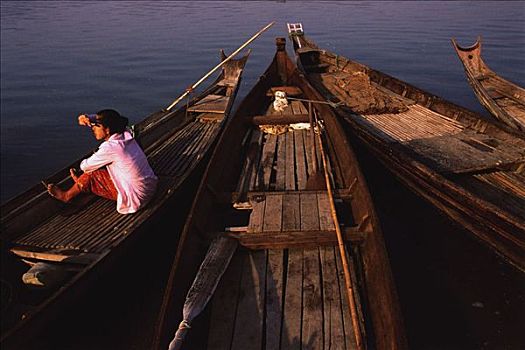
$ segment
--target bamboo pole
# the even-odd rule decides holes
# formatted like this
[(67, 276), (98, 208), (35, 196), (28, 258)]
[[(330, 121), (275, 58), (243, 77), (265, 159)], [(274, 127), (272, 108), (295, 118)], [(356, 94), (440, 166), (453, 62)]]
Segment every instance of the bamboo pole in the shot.
[(329, 199), (331, 213), (336, 231), (339, 251), (341, 256), (349, 305), (356, 343), (358, 350), (363, 350), (362, 336), (358, 319), (357, 308), (355, 303), (354, 294), (345, 247), (342, 234), (337, 216), (334, 199), (329, 176), (327, 169), (327, 161), (321, 137), (321, 129), (317, 121), (317, 117), (314, 109), (314, 116), (316, 123), (319, 127), (319, 131), (317, 134), (324, 171), (325, 181)]
[(247, 41), (236, 50), (220, 63), (189, 88), (167, 108), (168, 112), (179, 102), (190, 93), (190, 91), (194, 89), (199, 85), (219, 68), (223, 66), (227, 62), (230, 60), (238, 53), (253, 41), (260, 35), (274, 24), (276, 22), (271, 22), (255, 34)]

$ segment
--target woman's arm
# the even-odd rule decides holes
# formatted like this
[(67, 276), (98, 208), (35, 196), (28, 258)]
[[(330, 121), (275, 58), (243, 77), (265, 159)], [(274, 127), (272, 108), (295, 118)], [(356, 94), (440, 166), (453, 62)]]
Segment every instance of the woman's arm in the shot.
[(80, 164), (80, 168), (85, 172), (91, 172), (111, 163), (113, 160), (113, 154), (110, 143), (104, 142), (94, 154), (88, 158), (84, 159)]

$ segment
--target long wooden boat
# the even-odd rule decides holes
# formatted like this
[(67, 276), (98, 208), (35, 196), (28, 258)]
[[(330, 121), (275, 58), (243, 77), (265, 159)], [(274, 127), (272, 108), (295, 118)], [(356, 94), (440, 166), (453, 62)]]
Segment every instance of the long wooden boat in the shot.
[[(183, 347), (187, 349), (265, 349), (320, 348), (356, 349), (360, 348), (401, 349), (406, 347), (406, 339), (388, 258), (378, 220), (365, 182), (354, 154), (347, 141), (343, 130), (329, 105), (313, 103), (311, 113), (324, 121), (324, 153), (310, 129), (297, 129), (296, 123), (309, 121), (309, 101), (318, 101), (321, 97), (308, 83), (285, 52), (285, 38), (277, 38), (277, 51), (271, 64), (243, 101), (228, 124), (215, 149), (184, 228), (166, 289), (153, 348), (165, 350), (178, 325), (184, 330), (192, 312), (187, 307), (196, 305), (200, 296), (192, 291), (185, 303), (185, 297), (189, 290), (203, 290), (203, 284), (211, 284), (208, 277), (193, 281), (205, 256), (209, 265), (216, 267), (217, 263), (210, 263), (207, 250), (213, 240), (231, 238), (236, 250), (204, 314), (193, 321)], [(330, 216), (331, 197), (326, 186), (315, 181), (317, 171), (324, 173), (325, 168), (333, 177), (333, 190), (337, 211), (337, 217)], [(277, 92), (285, 92), (291, 102), (281, 113), (275, 110), (272, 96)], [(353, 298), (348, 298), (343, 276), (346, 271), (351, 275)], [(344, 240), (339, 247), (334, 222), (339, 222)], [(349, 269), (345, 270), (340, 257), (350, 255)], [(321, 164), (322, 154), (327, 156), (326, 168)], [(359, 337), (361, 347), (356, 347)]]
[[(95, 196), (84, 196), (67, 206), (49, 196), (42, 184), (38, 184), (4, 204), (1, 209), (2, 287), (2, 349), (21, 348), (58, 315), (77, 303), (83, 303), (87, 290), (94, 287), (98, 276), (110, 270), (116, 261), (125, 257), (129, 248), (135, 246), (144, 239), (174, 243), (179, 236), (174, 232), (169, 233), (170, 238), (163, 238), (148, 231), (149, 226), (167, 206), (175, 207), (178, 215), (171, 214), (172, 222), (190, 209), (192, 193), (186, 193), (185, 189), (191, 182), (196, 182), (192, 189), (195, 193), (206, 163), (228, 117), (238, 90), (241, 75), (250, 53), (239, 59), (225, 62), (217, 79), (201, 93), (185, 102), (183, 107), (171, 110), (164, 109), (152, 114), (134, 126), (136, 137), (144, 150), (152, 167), (160, 179), (156, 195), (145, 208), (134, 214), (124, 215), (117, 213), (114, 202)], [(62, 278), (53, 286), (38, 288), (22, 283), (22, 275), (30, 266), (44, 266), (49, 277)], [(78, 167), (79, 160), (49, 177), (46, 181), (67, 186), (72, 184), (68, 169), (72, 167)], [(222, 61), (227, 58), (221, 50)], [(185, 218), (178, 218), (183, 223)]]
[(463, 65), (469, 83), (480, 102), (494, 117), (513, 128), (525, 132), (525, 89), (501, 77), (486, 65), (481, 56), (481, 37), (478, 37), (476, 43), (469, 47), (462, 47), (457, 43), (455, 39), (452, 39), (453, 46), (459, 58)]
[(439, 208), (450, 217), (469, 230), (478, 238), (520, 270), (525, 271), (525, 135), (502, 124), (485, 120), (479, 115), (395, 78), (359, 63), (317, 47), (301, 30), (292, 34), (296, 55), (309, 81), (328, 99), (345, 103), (336, 111), (346, 123), (348, 131), (359, 138), (404, 184)]

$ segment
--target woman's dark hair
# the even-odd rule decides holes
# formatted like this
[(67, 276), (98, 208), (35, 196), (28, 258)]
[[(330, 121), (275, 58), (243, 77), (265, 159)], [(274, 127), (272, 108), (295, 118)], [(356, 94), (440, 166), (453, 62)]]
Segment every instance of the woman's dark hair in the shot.
[(96, 120), (101, 124), (109, 129), (110, 134), (120, 133), (124, 132), (128, 124), (128, 118), (122, 116), (116, 111), (112, 109), (105, 109), (96, 113)]

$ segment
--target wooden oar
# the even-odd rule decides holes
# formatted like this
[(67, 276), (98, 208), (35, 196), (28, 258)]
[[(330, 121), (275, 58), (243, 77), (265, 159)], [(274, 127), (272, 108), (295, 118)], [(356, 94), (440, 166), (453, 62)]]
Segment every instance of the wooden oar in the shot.
[(274, 24), (276, 22), (271, 22), (255, 34), (248, 40), (236, 50), (220, 63), (189, 88), (178, 98), (169, 106), (167, 108), (168, 112), (181, 100), (189, 94), (191, 90), (195, 89), (201, 83), (212, 74), (219, 68), (234, 57), (238, 53), (253, 41), (260, 35)]
[(177, 350), (181, 349), (183, 341), (193, 319), (200, 314), (211, 298), (223, 274), (227, 268), (234, 253), (238, 245), (237, 240), (225, 237), (218, 237), (212, 241), (205, 258), (200, 267), (186, 298), (183, 309), (183, 320), (180, 324), (172, 340), (169, 345), (169, 350)]
[(355, 302), (353, 288), (345, 246), (336, 211), (335, 204), (329, 174), (327, 168), (327, 162), (321, 137), (321, 128), (317, 121), (316, 111), (313, 109), (315, 122), (318, 125), (319, 133), (317, 133), (320, 150), (324, 169), (325, 181), (329, 199), (331, 212), (337, 236), (339, 250), (341, 255), (348, 300), (357, 348), (359, 350), (363, 349), (362, 337), (359, 325), (357, 308)]

